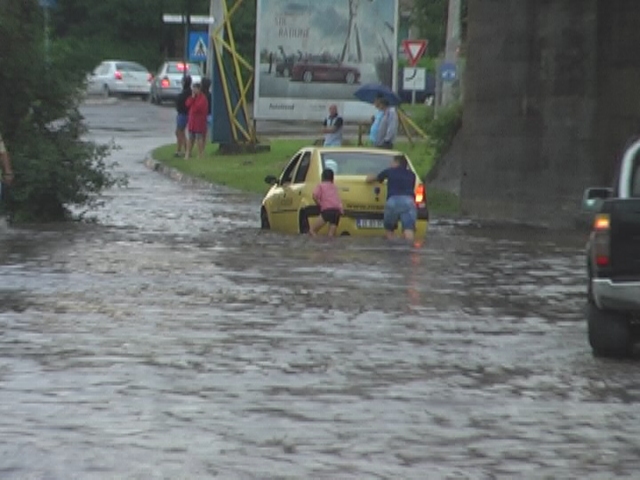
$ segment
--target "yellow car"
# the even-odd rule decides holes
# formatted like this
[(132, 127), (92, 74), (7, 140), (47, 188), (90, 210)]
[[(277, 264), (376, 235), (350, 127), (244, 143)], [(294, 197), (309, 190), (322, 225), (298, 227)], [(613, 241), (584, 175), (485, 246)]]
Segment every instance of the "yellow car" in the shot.
[[(337, 229), (337, 235), (370, 236), (384, 236), (383, 217), (387, 191), (386, 183), (367, 184), (365, 180), (368, 174), (377, 174), (383, 170), (390, 167), (395, 156), (406, 156), (400, 152), (390, 150), (340, 147), (308, 147), (300, 150), (291, 158), (279, 177), (269, 175), (264, 179), (271, 187), (263, 200), (261, 210), (261, 228), (285, 233), (303, 234), (308, 232), (310, 223), (320, 214), (319, 209), (312, 197), (313, 190), (321, 181), (321, 172), (327, 168), (334, 170), (334, 182), (340, 194), (344, 210)], [(415, 236), (422, 239), (426, 235), (428, 220), (428, 213), (425, 187), (408, 158), (408, 167), (416, 174), (415, 197), (418, 214)], [(318, 234), (326, 234), (329, 226), (325, 225)]]

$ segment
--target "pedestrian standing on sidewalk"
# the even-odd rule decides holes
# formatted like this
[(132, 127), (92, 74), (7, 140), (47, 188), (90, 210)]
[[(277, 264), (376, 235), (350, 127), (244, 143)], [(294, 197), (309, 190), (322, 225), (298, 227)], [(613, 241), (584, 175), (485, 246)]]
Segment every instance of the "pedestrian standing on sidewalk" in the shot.
[(189, 134), (187, 152), (185, 158), (189, 159), (192, 155), (194, 145), (197, 144), (198, 152), (198, 158), (202, 158), (204, 153), (205, 141), (205, 137), (207, 129), (208, 103), (206, 98), (202, 92), (200, 83), (195, 83), (192, 87), (192, 96), (186, 100), (186, 104), (189, 110), (188, 117), (188, 130)]
[(207, 77), (202, 78), (202, 89), (203, 95), (207, 98), (208, 106), (207, 126), (207, 130), (205, 134), (205, 145), (207, 140), (209, 132), (211, 131), (213, 118), (212, 115), (213, 111), (212, 110), (213, 106), (212, 101), (211, 84), (211, 80)]
[(324, 135), (324, 146), (341, 146), (342, 142), (343, 122), (343, 118), (338, 115), (337, 105), (333, 104), (329, 108), (329, 116), (324, 120), (323, 125), (322, 132)]
[(376, 147), (388, 149), (392, 149), (397, 136), (398, 126), (398, 115), (396, 109), (390, 105), (388, 99), (383, 96), (377, 98), (383, 112), (376, 138)]
[(176, 120), (176, 130), (177, 148), (174, 157), (180, 157), (185, 155), (187, 150), (187, 139), (186, 132), (188, 120), (188, 109), (185, 101), (192, 96), (191, 87), (192, 79), (189, 75), (183, 77), (182, 82), (182, 90), (176, 100), (176, 109), (177, 113)]

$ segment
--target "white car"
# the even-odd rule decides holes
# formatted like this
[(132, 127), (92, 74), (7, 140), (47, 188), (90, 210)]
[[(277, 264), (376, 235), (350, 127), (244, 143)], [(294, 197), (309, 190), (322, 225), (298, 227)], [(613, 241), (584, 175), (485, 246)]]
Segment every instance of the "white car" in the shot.
[(108, 60), (103, 62), (88, 76), (87, 90), (89, 94), (99, 94), (106, 97), (114, 95), (127, 96), (138, 96), (146, 100), (149, 98), (150, 88), (153, 78), (152, 74), (143, 66), (135, 62), (120, 60)]
[(195, 63), (187, 63), (186, 65), (181, 61), (167, 61), (159, 69), (151, 85), (151, 102), (159, 104), (167, 100), (175, 100), (182, 90), (182, 81), (185, 74), (186, 67), (186, 74), (190, 76), (192, 80), (192, 84), (201, 82), (202, 72), (199, 65)]

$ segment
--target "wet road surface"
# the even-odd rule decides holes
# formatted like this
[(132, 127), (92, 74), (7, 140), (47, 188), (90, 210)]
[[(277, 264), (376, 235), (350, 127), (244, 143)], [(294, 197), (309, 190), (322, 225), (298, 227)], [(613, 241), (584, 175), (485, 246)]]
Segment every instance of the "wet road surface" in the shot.
[(0, 476), (4, 479), (292, 479), (637, 478), (640, 467), (639, 375), (636, 363), (595, 359), (588, 348), (582, 311), (585, 286), (582, 251), (584, 235), (487, 228), (442, 222), (433, 226), (425, 245), (417, 250), (376, 240), (339, 239), (332, 242), (258, 232), (258, 199), (248, 195), (175, 183), (145, 168), (141, 162), (150, 148), (171, 138), (172, 111), (134, 102), (84, 108), (95, 138), (104, 142), (115, 136), (122, 149), (113, 154), (130, 179), (128, 188), (109, 192), (107, 206), (95, 212), (97, 223), (0, 229)]

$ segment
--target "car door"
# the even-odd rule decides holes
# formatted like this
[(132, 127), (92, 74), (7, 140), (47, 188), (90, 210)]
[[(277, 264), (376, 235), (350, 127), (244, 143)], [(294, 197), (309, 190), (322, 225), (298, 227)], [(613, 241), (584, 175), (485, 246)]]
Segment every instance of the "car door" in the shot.
[[(293, 182), (295, 170), (303, 153), (299, 152), (294, 156), (286, 166), (278, 180), (278, 182), (269, 198), (270, 221), (272, 229), (279, 231), (290, 231), (290, 226), (287, 225), (287, 219), (290, 218), (291, 209), (293, 208), (293, 199), (291, 196), (289, 186)], [(290, 195), (287, 197), (287, 192)]]
[(304, 151), (294, 169), (292, 182), (283, 185), (283, 205), (286, 205), (286, 211), (282, 212), (283, 221), (286, 225), (285, 230), (290, 233), (299, 233), (300, 210), (301, 210), (306, 186), (305, 182), (311, 160), (311, 151)]

